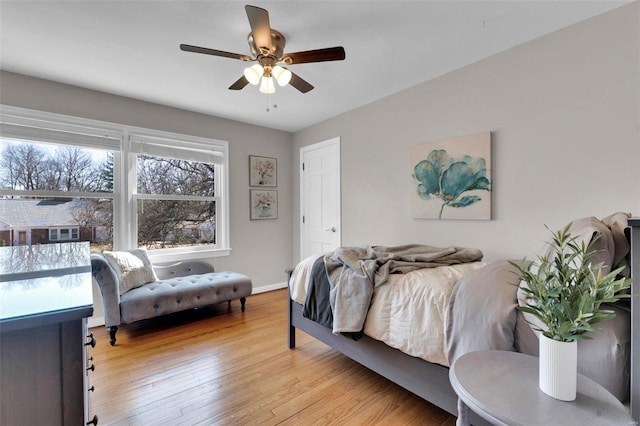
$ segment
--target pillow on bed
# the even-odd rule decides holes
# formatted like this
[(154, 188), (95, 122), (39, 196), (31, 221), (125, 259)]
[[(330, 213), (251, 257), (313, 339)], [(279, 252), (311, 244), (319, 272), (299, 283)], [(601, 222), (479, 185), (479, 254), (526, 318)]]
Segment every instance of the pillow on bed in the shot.
[(517, 291), (520, 280), (520, 275), (516, 268), (506, 260), (496, 260), (483, 267), (472, 272), (461, 279), (454, 287), (451, 294), (445, 327), (445, 337), (447, 357), (450, 365), (459, 357), (468, 352), (483, 350), (503, 350), (512, 351), (516, 345), (514, 338), (514, 331), (516, 324)]
[[(572, 237), (576, 238), (578, 244), (582, 243), (589, 244), (594, 237), (599, 236), (592, 248), (595, 252), (591, 259), (593, 265), (603, 262), (602, 273), (606, 274), (610, 272), (614, 259), (615, 246), (613, 236), (609, 227), (595, 217), (587, 217), (572, 221), (570, 225), (569, 231)], [(536, 317), (529, 313), (524, 313), (524, 318), (533, 328), (546, 329), (543, 323)], [(521, 281), (518, 291), (518, 303), (521, 307), (526, 305), (526, 294), (521, 288), (526, 285), (525, 281)], [(551, 259), (553, 248), (549, 245), (543, 254)], [(535, 272), (540, 260), (536, 259), (531, 266), (532, 271)]]
[(602, 274), (606, 274), (610, 272), (614, 264), (615, 252), (615, 244), (613, 235), (610, 228), (601, 221), (594, 217), (587, 217), (572, 221), (570, 227), (569, 231), (572, 236), (576, 238), (576, 243), (584, 242), (586, 246), (594, 237), (599, 236), (593, 246), (595, 253), (591, 259), (593, 265), (603, 262)]
[(145, 249), (134, 249), (126, 251), (104, 251), (103, 255), (116, 273), (119, 280), (119, 291), (121, 295), (134, 288), (136, 288), (150, 282), (157, 281), (158, 279), (154, 271)]
[(620, 266), (620, 262), (623, 261), (630, 252), (630, 244), (625, 234), (625, 230), (628, 226), (628, 220), (631, 216), (631, 213), (618, 212), (610, 215), (602, 219), (602, 222), (610, 228), (615, 244), (615, 251), (613, 263), (613, 269), (614, 269)]

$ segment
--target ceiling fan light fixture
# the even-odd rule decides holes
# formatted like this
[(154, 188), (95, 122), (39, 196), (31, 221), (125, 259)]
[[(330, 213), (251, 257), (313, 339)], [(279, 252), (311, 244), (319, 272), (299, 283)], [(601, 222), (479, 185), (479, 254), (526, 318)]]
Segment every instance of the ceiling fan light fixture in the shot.
[(291, 71), (278, 65), (273, 67), (272, 74), (280, 86), (286, 86), (290, 82), (292, 75)]
[(259, 64), (255, 64), (250, 67), (246, 67), (244, 70), (244, 75), (247, 80), (253, 85), (257, 85), (260, 81), (264, 73), (263, 67)]
[(275, 93), (275, 89), (273, 79), (273, 77), (265, 77), (267, 76), (263, 77), (262, 78), (261, 84), (259, 90), (261, 93), (270, 94)]
[(285, 53), (284, 51), (286, 40), (284, 35), (270, 27), (269, 14), (267, 10), (256, 6), (246, 5), (245, 8), (251, 29), (247, 39), (252, 56), (180, 43), (180, 49), (184, 51), (246, 61), (258, 63), (245, 68), (242, 76), (229, 86), (229, 90), (241, 90), (250, 84), (255, 85), (260, 84), (259, 89), (261, 93), (275, 93), (274, 78), (280, 86), (290, 85), (301, 93), (306, 93), (315, 88), (298, 75), (283, 67), (275, 64), (279, 62), (286, 66), (298, 64), (334, 61), (344, 60), (346, 56), (342, 46)]

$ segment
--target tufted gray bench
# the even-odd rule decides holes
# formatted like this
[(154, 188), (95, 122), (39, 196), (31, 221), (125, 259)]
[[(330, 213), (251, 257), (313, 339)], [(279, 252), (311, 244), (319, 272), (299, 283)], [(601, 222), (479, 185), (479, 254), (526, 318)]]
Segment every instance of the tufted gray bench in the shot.
[(230, 306), (231, 300), (239, 299), (241, 303), (241, 311), (245, 311), (246, 296), (252, 293), (252, 283), (248, 276), (234, 272), (214, 272), (213, 266), (203, 261), (186, 261), (166, 266), (153, 265), (158, 281), (151, 282), (130, 290), (120, 296), (118, 277), (103, 255), (94, 252), (91, 256), (92, 273), (101, 291), (106, 326), (109, 331), (111, 345), (115, 345), (117, 326), (172, 313), (212, 305), (227, 301)]

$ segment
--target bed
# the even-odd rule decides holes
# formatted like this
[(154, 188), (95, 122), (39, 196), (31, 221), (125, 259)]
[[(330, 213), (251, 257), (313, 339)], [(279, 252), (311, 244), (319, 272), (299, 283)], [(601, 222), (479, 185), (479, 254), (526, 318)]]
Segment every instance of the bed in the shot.
[[(448, 283), (444, 286), (451, 291), (441, 303), (449, 307), (440, 314), (446, 324), (437, 324), (436, 341), (444, 338), (443, 347), (424, 351), (420, 348), (406, 347), (404, 340), (392, 339), (395, 332), (378, 334), (376, 319), (370, 319), (368, 311), (362, 332), (353, 334), (331, 328), (309, 314), (309, 307), (305, 305), (314, 272), (313, 266), (319, 259), (304, 259), (294, 270), (289, 271), (289, 309), (288, 348), (295, 348), (296, 329), (301, 330), (422, 398), (456, 416), (458, 399), (449, 382), (447, 365), (467, 351), (492, 349), (511, 350), (537, 355), (537, 338), (521, 312), (515, 309), (513, 267), (506, 259), (487, 262), (479, 260), (443, 266), (454, 270), (454, 284)], [(579, 371), (602, 385), (629, 406), (632, 416), (637, 422), (640, 418), (640, 366), (637, 361), (640, 354), (640, 314), (637, 297), (615, 306), (616, 316), (613, 320), (598, 325), (605, 331), (593, 335), (593, 340), (579, 341)], [(590, 239), (593, 234), (593, 225), (600, 229), (605, 221), (610, 230), (619, 230), (600, 240), (611, 257), (611, 262), (628, 262), (631, 275), (640, 276), (640, 218), (630, 218), (625, 213), (621, 227), (621, 215), (617, 213), (615, 222), (590, 218), (574, 221)], [(469, 320), (494, 328), (489, 335), (461, 332), (469, 325)], [(372, 307), (378, 300), (385, 300), (384, 288), (405, 279), (389, 275), (392, 280), (376, 288), (371, 303)], [(470, 421), (475, 425), (486, 425), (486, 421), (472, 413)], [(615, 249), (627, 244), (627, 253), (622, 259)], [(630, 293), (638, 295), (640, 286), (633, 283)], [(479, 310), (484, 313), (481, 320), (476, 321)], [(301, 267), (307, 272), (299, 277)], [(431, 274), (423, 271), (419, 274)]]

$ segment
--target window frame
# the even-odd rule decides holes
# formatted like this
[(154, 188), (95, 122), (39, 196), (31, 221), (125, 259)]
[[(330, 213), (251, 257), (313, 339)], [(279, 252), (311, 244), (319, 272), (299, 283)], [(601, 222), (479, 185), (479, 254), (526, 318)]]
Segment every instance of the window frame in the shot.
[[(70, 241), (76, 241), (80, 238), (80, 234), (79, 227), (71, 227), (65, 226), (67, 227), (53, 227), (49, 228), (49, 241), (57, 241), (61, 242)], [(62, 231), (68, 231), (68, 238), (61, 238)], [(57, 238), (52, 238), (54, 231)], [(75, 232), (75, 237), (73, 236)]]
[[(200, 201), (216, 201), (216, 244), (211, 245), (175, 248), (155, 249), (148, 252), (152, 262), (165, 262), (201, 258), (223, 256), (229, 255), (231, 250), (229, 237), (228, 166), (228, 143), (224, 141), (140, 128), (129, 127), (125, 132), (127, 162), (126, 175), (127, 189), (131, 200), (127, 218), (129, 225), (129, 237), (128, 246), (137, 247), (137, 204), (139, 200), (167, 200)], [(173, 148), (183, 151), (200, 152), (204, 154), (213, 150), (218, 154), (219, 160), (215, 161), (215, 193), (213, 197), (181, 195), (138, 194), (137, 189), (137, 156), (144, 153), (175, 158), (181, 158), (179, 153), (173, 152)], [(151, 148), (151, 152), (143, 150), (145, 145)]]
[(157, 263), (199, 258), (226, 256), (230, 254), (229, 196), (229, 155), (228, 142), (219, 140), (94, 120), (4, 105), (0, 105), (0, 133), (4, 139), (6, 134), (15, 135), (6, 139), (48, 143), (56, 145), (72, 145), (86, 148), (110, 150), (114, 152), (113, 192), (34, 191), (26, 190), (0, 189), (0, 195), (87, 198), (107, 198), (113, 201), (113, 250), (125, 250), (137, 247), (137, 201), (147, 195), (137, 194), (136, 171), (136, 158), (135, 145), (140, 142), (159, 145), (168, 150), (173, 147), (182, 152), (207, 152), (216, 157), (214, 197), (187, 197), (201, 202), (211, 198), (216, 201), (216, 243), (211, 245), (149, 250), (151, 261)]

